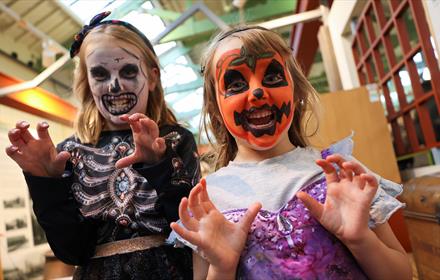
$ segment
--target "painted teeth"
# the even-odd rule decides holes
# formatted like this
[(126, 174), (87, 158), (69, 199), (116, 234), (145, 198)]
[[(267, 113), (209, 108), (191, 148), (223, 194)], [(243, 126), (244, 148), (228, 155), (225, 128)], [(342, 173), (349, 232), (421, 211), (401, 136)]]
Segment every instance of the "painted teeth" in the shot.
[(251, 113), (250, 113), (248, 117), (251, 119), (262, 118), (272, 115), (272, 112), (270, 111), (265, 110), (263, 111), (259, 111)]

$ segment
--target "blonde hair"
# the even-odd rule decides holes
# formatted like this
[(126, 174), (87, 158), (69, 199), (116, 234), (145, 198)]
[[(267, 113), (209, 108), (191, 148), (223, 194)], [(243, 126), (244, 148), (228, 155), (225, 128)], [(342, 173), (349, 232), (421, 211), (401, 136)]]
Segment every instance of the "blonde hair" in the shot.
[[(290, 142), (295, 146), (304, 147), (308, 145), (306, 130), (308, 120), (316, 113), (317, 93), (303, 73), (299, 65), (294, 58), (291, 50), (277, 33), (260, 27), (240, 26), (220, 33), (213, 39), (205, 52), (201, 63), (203, 71), (204, 81), (204, 97), (201, 121), (201, 130), (204, 130), (212, 147), (212, 153), (210, 156), (215, 164), (216, 170), (226, 165), (235, 158), (237, 151), (237, 145), (233, 136), (230, 134), (225, 125), (219, 110), (216, 98), (215, 78), (213, 63), (215, 52), (225, 39), (233, 36), (239, 38), (247, 52), (252, 55), (257, 55), (270, 49), (274, 50), (280, 54), (286, 62), (288, 70), (292, 76), (294, 87), (293, 93), (295, 102), (294, 117), (288, 132)], [(214, 144), (209, 134), (209, 130), (213, 135), (216, 140)], [(307, 117), (307, 121), (304, 120), (307, 111), (313, 112)]]
[(79, 59), (74, 72), (73, 83), (73, 91), (77, 96), (81, 104), (74, 125), (76, 136), (84, 143), (96, 144), (103, 129), (105, 122), (94, 101), (87, 78), (87, 70), (85, 60), (85, 50), (87, 45), (93, 38), (94, 34), (105, 34), (117, 39), (131, 44), (139, 49), (142, 55), (142, 60), (147, 64), (147, 73), (148, 77), (155, 77), (152, 74), (152, 69), (157, 69), (156, 82), (156, 86), (154, 90), (150, 92), (145, 113), (150, 118), (156, 122), (160, 126), (177, 124), (175, 116), (167, 106), (164, 99), (164, 92), (160, 80), (159, 62), (157, 56), (151, 51), (141, 37), (134, 32), (123, 26), (111, 24), (107, 24), (98, 26), (91, 30), (84, 40), (78, 55)]

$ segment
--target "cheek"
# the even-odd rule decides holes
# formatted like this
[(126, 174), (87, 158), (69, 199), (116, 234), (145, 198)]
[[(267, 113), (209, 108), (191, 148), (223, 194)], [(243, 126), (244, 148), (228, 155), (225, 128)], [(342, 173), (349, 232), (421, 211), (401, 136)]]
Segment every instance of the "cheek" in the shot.
[(100, 82), (92, 79), (91, 82), (89, 79), (90, 89), (91, 91), (94, 96), (100, 96), (108, 92), (108, 83), (106, 82)]
[(138, 94), (141, 89), (142, 91), (142, 84), (144, 83), (137, 78), (133, 79), (129, 79), (131, 80), (124, 79), (121, 79), (121, 83), (124, 90), (124, 91), (128, 92), (132, 92), (136, 94)]

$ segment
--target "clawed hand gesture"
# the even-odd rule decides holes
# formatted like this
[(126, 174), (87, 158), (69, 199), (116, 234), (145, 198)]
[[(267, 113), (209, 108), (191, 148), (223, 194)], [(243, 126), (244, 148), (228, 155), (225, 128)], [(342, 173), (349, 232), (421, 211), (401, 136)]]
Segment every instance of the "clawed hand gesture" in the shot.
[(116, 162), (116, 168), (123, 168), (138, 162), (142, 162), (148, 164), (152, 164), (160, 160), (163, 156), (165, 154), (166, 148), (165, 140), (159, 136), (159, 127), (155, 122), (143, 114), (139, 113), (136, 113), (132, 115), (122, 115), (120, 119), (128, 123), (132, 129), (133, 135), (133, 139), (135, 146), (135, 151), (130, 155), (121, 159)]
[(222, 213), (216, 208), (209, 198), (206, 188), (206, 182), (203, 178), (200, 183), (193, 188), (188, 198), (183, 198), (179, 207), (179, 215), (184, 227), (181, 226), (176, 223), (171, 223), (171, 228), (183, 238), (198, 247), (198, 253), (210, 263), (211, 268), (219, 272), (235, 271), (239, 260), (240, 255), (243, 249), (252, 223), (261, 207), (261, 203), (256, 203), (250, 206), (246, 213), (238, 223), (234, 223), (226, 220)]
[[(363, 166), (354, 161), (346, 161), (340, 155), (337, 154), (328, 156), (325, 160), (317, 160), (316, 162), (324, 171), (327, 183), (327, 196), (324, 204), (319, 203), (305, 192), (299, 192), (297, 196), (305, 205), (309, 209), (311, 213), (325, 228), (331, 232), (347, 245), (359, 243), (369, 231), (368, 225), (370, 205), (374, 197), (378, 187), (378, 183), (375, 177), (371, 174), (367, 174)], [(338, 166), (340, 170), (336, 170), (334, 163)]]
[(68, 152), (64, 151), (58, 153), (53, 143), (48, 131), (49, 125), (45, 122), (38, 123), (37, 130), (38, 138), (34, 138), (28, 130), (30, 126), (26, 121), (19, 121), (14, 129), (11, 129), (8, 134), (11, 145), (6, 148), (7, 155), (15, 161), (20, 166), (22, 170), (35, 176), (56, 177), (61, 176), (65, 168), (66, 161), (70, 158), (70, 154)]

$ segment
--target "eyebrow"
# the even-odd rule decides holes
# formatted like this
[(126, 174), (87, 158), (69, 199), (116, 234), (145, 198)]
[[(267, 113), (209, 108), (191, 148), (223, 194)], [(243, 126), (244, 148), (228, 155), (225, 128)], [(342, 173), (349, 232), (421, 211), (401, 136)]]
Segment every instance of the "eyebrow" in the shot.
[(122, 47), (120, 48), (125, 52), (138, 60), (139, 60), (139, 57), (137, 56), (133, 53)]

